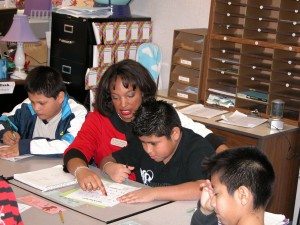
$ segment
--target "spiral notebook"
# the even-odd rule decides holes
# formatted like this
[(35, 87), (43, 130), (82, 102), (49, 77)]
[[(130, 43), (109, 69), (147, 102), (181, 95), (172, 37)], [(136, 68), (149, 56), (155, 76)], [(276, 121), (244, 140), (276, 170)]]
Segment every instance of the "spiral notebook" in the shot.
[(14, 179), (30, 186), (40, 190), (43, 192), (52, 190), (72, 185), (77, 183), (77, 181), (73, 175), (69, 173), (64, 172), (63, 170), (63, 166), (62, 165), (58, 165), (53, 167), (40, 170), (23, 173), (18, 174), (14, 174)]

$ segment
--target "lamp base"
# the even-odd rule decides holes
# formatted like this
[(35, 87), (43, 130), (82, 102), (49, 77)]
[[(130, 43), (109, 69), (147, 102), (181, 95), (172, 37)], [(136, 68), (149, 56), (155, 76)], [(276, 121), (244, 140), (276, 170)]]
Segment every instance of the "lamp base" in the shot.
[(25, 80), (27, 76), (27, 75), (23, 69), (16, 68), (14, 72), (10, 76), (11, 79), (20, 79)]

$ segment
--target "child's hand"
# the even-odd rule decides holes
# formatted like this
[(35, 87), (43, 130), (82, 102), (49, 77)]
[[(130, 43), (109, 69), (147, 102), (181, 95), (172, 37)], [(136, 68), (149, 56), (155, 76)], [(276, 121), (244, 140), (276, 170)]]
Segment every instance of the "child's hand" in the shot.
[(212, 213), (213, 213), (214, 209), (211, 204), (214, 194), (212, 186), (209, 180), (204, 181), (206, 182), (200, 184), (200, 189), (202, 189), (202, 191), (200, 201), (201, 205), (200, 209), (203, 214), (208, 215)]
[(14, 157), (19, 156), (19, 145), (17, 144), (15, 144), (10, 146), (8, 145), (2, 146), (0, 149), (0, 157), (4, 157), (5, 158), (10, 157)]
[(122, 203), (135, 203), (146, 202), (150, 202), (155, 200), (155, 188), (143, 188), (126, 194), (116, 199)]
[(6, 131), (3, 135), (3, 144), (12, 146), (13, 145), (18, 144), (19, 140), (20, 140), (20, 136), (17, 132), (13, 131)]
[(125, 181), (129, 176), (132, 170), (134, 170), (134, 167), (130, 166), (122, 165), (124, 164), (114, 163), (110, 163), (106, 165), (104, 169), (103, 167), (104, 172), (105, 172), (109, 175), (112, 180), (118, 183), (121, 183)]

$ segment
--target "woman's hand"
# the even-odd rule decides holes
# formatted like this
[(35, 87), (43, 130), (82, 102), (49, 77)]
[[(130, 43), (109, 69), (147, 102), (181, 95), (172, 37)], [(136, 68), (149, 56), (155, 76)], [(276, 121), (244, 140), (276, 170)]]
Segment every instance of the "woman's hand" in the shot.
[(87, 167), (80, 167), (76, 172), (76, 178), (82, 190), (87, 191), (92, 191), (99, 190), (105, 195), (107, 195), (105, 188), (99, 176), (93, 171)]

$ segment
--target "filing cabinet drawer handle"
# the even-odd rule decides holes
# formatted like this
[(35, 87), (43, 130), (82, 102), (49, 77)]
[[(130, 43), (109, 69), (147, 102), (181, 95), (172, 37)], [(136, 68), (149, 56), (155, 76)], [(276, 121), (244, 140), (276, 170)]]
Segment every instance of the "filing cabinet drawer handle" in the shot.
[(70, 85), (71, 83), (72, 82), (64, 81), (62, 82), (65, 84)]
[(59, 40), (61, 43), (70, 44), (74, 44), (75, 42), (76, 41), (67, 40), (59, 38)]
[(73, 26), (72, 25), (64, 24), (64, 31), (65, 33), (69, 33), (73, 34)]
[(71, 74), (71, 66), (62, 65), (62, 73), (69, 74)]

